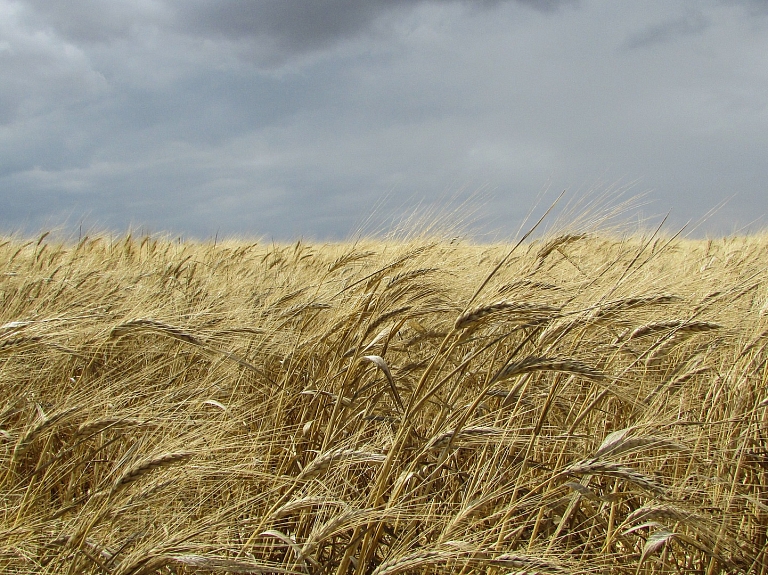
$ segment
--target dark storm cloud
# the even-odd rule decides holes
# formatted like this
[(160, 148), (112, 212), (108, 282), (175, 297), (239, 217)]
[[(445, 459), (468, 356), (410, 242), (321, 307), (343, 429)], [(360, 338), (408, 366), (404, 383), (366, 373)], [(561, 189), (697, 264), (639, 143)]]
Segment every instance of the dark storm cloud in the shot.
[[(188, 0), (176, 5), (177, 16), (182, 26), (204, 35), (212, 33), (234, 38), (268, 36), (282, 43), (287, 48), (301, 51), (325, 45), (338, 39), (353, 36), (369, 28), (376, 19), (402, 9), (430, 3), (439, 4), (462, 4), (472, 7), (492, 7), (510, 0), (369, 0), (362, 2), (358, 0), (316, 0), (309, 2), (302, 0), (265, 0), (258, 2), (243, 0), (223, 2), (214, 0)], [(512, 0), (539, 10), (551, 11), (567, 0)]]
[(244, 1), (223, 2), (199, 0), (176, 5), (178, 21), (181, 27), (193, 33), (208, 36), (212, 35), (236, 39), (268, 39), (278, 42), (283, 50), (302, 51), (324, 46), (339, 39), (352, 36), (368, 28), (373, 20), (382, 15), (414, 2), (399, 0), (361, 2), (356, 0), (321, 0), (310, 2), (287, 0), (269, 0), (260, 2)]
[[(362, 2), (358, 0), (316, 0), (309, 2), (302, 0), (269, 0), (258, 2), (247, 0), (224, 2), (212, 0), (197, 0), (177, 5), (178, 15), (181, 23), (197, 33), (208, 34), (212, 33), (230, 37), (269, 37), (289, 51), (304, 51), (325, 46), (341, 39), (354, 36), (370, 28), (376, 20), (402, 10), (429, 3), (440, 4), (462, 4), (468, 7), (489, 8), (511, 0), (369, 0)], [(569, 0), (512, 0), (540, 11), (551, 11)]]
[(203, 37), (226, 38), (234, 40), (266, 40), (277, 43), (281, 49), (290, 52), (302, 52), (323, 47), (343, 39), (355, 36), (369, 29), (377, 19), (425, 4), (459, 4), (472, 8), (490, 8), (506, 2), (515, 2), (546, 13), (575, 0), (314, 0), (310, 3), (305, 0), (167, 0), (156, 1), (144, 0), (130, 3), (104, 2), (97, 0), (74, 0), (64, 3), (41, 0), (25, 0), (22, 4), (25, 8), (25, 19), (31, 25), (45, 25), (73, 42), (104, 42), (127, 37), (143, 26), (171, 30)]

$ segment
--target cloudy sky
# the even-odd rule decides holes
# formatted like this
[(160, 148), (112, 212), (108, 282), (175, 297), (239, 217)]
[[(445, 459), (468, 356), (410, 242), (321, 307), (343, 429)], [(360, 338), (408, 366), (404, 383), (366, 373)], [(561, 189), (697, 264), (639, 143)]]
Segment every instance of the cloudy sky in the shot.
[(284, 238), (344, 239), (364, 225), (379, 226), (420, 206), (425, 211), (470, 197), (477, 233), (513, 234), (543, 189), (549, 199), (567, 187), (572, 197), (588, 189), (609, 190), (632, 184), (631, 193), (648, 192), (644, 216), (669, 213), (674, 226), (697, 220), (725, 200), (729, 201), (699, 228), (701, 234), (765, 228), (768, 211), (768, 3), (764, 0), (646, 0), (630, 2), (587, 0), (169, 0), (0, 0), (0, 232), (32, 233), (54, 227), (162, 231), (201, 239), (237, 235)]

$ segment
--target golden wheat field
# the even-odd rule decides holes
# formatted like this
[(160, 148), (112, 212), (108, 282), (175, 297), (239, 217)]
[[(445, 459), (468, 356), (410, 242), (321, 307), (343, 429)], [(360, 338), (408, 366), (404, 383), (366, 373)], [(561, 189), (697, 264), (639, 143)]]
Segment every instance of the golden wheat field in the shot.
[(439, 239), (369, 240), (337, 244), (197, 243), (152, 237), (86, 237), (74, 243), (7, 237), (0, 248), (0, 573), (122, 574), (193, 573), (399, 574), (404, 573), (768, 573), (768, 235), (699, 240), (638, 234), (553, 234), (517, 245), (484, 245)]

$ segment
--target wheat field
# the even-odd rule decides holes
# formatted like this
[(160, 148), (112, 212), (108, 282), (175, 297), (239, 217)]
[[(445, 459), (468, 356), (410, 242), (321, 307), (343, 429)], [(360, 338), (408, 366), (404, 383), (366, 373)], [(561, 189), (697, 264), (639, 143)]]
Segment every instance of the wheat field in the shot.
[(440, 239), (366, 240), (339, 244), (175, 241), (169, 238), (94, 236), (75, 242), (5, 237), (0, 249), (0, 573), (120, 574), (193, 573), (399, 574), (404, 573), (768, 573), (768, 317), (768, 235), (693, 240), (638, 234), (553, 234), (515, 246)]

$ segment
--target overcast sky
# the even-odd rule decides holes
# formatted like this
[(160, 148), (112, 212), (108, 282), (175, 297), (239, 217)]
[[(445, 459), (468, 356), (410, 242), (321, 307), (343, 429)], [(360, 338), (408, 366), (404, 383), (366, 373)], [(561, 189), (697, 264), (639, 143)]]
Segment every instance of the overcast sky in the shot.
[(415, 207), (437, 208), (449, 198), (483, 190), (475, 201), (476, 231), (511, 235), (542, 191), (605, 189), (635, 182), (631, 193), (649, 192), (645, 215), (670, 213), (673, 226), (694, 221), (730, 197), (728, 203), (698, 229), (703, 233), (729, 233), (747, 226), (763, 229), (768, 211), (768, 3), (764, 0), (647, 0), (628, 2), (581, 0), (90, 0), (0, 0), (0, 232), (30, 233), (55, 227), (166, 232), (203, 239), (236, 234), (285, 240), (293, 238), (344, 239), (361, 227), (372, 213), (374, 227)]

